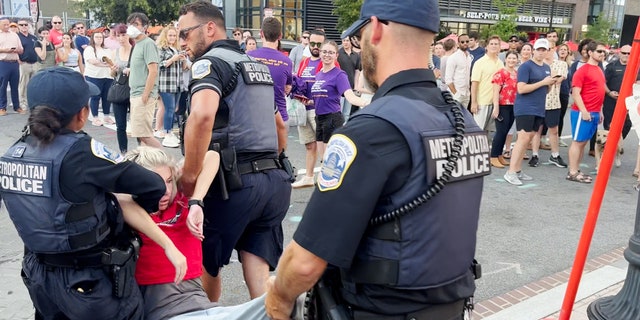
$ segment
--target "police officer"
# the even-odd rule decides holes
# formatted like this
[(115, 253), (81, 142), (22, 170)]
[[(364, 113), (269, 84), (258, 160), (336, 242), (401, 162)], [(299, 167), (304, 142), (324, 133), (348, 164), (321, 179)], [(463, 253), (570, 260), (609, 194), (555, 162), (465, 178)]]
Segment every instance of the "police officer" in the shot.
[[(340, 307), (336, 309), (355, 319), (462, 319), (465, 302), (475, 291), (473, 267), (483, 176), (490, 173), (488, 137), (480, 131), (470, 114), (437, 88), (436, 80), (424, 56), (439, 29), (438, 0), (414, 0), (406, 1), (366, 0), (362, 6), (360, 18), (341, 37), (356, 36), (362, 46), (362, 65), (366, 80), (377, 91), (371, 104), (352, 117), (346, 126), (336, 131), (328, 143), (317, 185), (292, 241), (285, 250), (279, 263), (277, 276), (269, 280), (266, 301), (267, 314), (274, 319), (288, 319), (296, 298), (322, 279), (316, 287), (317, 293), (323, 293), (328, 282)], [(324, 270), (336, 270), (330, 279)]]
[(67, 68), (55, 67), (42, 70), (33, 77), (28, 86), (28, 103), (30, 115), (24, 135), (0, 158), (0, 191), (10, 216), (25, 246), (22, 276), (36, 310), (36, 319), (141, 319), (143, 310), (141, 296), (133, 275), (135, 265), (137, 240), (127, 232), (118, 206), (110, 192), (128, 193), (133, 195), (136, 202), (148, 212), (157, 212), (159, 201), (165, 191), (164, 181), (158, 175), (131, 162), (122, 162), (122, 157), (82, 131), (89, 114), (88, 102), (90, 95), (100, 94), (98, 88), (85, 82), (82, 75)]
[(275, 118), (279, 117), (274, 102), (273, 81), (268, 67), (256, 61), (244, 54), (235, 40), (227, 40), (224, 19), (219, 9), (206, 0), (185, 4), (180, 10), (179, 27), (183, 47), (192, 59), (192, 79), (190, 83), (190, 112), (184, 131), (185, 160), (181, 182), (184, 193), (188, 196), (192, 195), (194, 182), (202, 167), (203, 157), (208, 149), (219, 150), (221, 157), (220, 174), (216, 180), (226, 183), (214, 183), (203, 203), (205, 218), (203, 229), (203, 262), (206, 272), (203, 276), (203, 284), (211, 301), (218, 301), (220, 294), (219, 268), (228, 263), (233, 249), (238, 250), (250, 296), (254, 298), (263, 294), (269, 270), (275, 268), (282, 251), (283, 234), (281, 224), (289, 205), (291, 191), (290, 178), (281, 167), (278, 160), (278, 143)]

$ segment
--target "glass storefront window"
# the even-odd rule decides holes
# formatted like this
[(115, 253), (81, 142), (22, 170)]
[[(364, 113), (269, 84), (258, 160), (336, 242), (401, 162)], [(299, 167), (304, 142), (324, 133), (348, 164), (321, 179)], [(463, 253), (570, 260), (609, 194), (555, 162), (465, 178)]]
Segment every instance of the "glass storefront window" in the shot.
[(280, 19), (283, 25), (283, 39), (296, 40), (302, 32), (303, 25), (302, 21), (303, 15), (303, 0), (237, 0), (237, 19), (240, 28), (254, 30), (254, 36), (257, 36), (257, 30), (259, 30), (261, 25), (263, 8), (262, 3), (266, 4), (265, 8), (272, 8), (273, 16)]

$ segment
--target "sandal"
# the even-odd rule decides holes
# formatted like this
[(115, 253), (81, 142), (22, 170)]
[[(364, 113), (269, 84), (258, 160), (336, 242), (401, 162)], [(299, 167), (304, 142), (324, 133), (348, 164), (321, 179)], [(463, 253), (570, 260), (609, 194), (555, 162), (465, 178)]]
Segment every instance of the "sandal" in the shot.
[(511, 151), (505, 151), (502, 156), (505, 159), (510, 159), (511, 157)]
[(638, 178), (639, 176), (639, 172), (638, 171), (634, 171), (632, 174), (632, 176)]
[(589, 176), (585, 174), (584, 174), (580, 171), (579, 171), (574, 174), (572, 174), (569, 172), (566, 178), (566, 180), (582, 183), (584, 183), (588, 184), (592, 182), (592, 178)]

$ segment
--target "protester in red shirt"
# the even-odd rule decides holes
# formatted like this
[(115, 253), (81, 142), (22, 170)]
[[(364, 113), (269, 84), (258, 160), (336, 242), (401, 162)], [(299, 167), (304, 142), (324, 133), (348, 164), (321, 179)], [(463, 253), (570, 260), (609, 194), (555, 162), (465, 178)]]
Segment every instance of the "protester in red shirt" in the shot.
[[(202, 170), (197, 180), (193, 197), (189, 199), (177, 189), (178, 169), (174, 161), (161, 149), (143, 146), (127, 154), (127, 159), (157, 173), (164, 179), (167, 191), (159, 203), (159, 211), (149, 216), (169, 238), (186, 258), (187, 269), (182, 282), (177, 281), (173, 265), (162, 247), (155, 243), (144, 234), (140, 234), (143, 244), (136, 267), (135, 277), (143, 295), (145, 310), (145, 319), (167, 319), (188, 312), (212, 308), (217, 305), (209, 300), (202, 286), (200, 278), (202, 274), (202, 243), (203, 235), (202, 226), (203, 220), (202, 201), (218, 170), (219, 154), (210, 150), (205, 156)], [(119, 201), (125, 215), (141, 209), (130, 197), (128, 201)]]

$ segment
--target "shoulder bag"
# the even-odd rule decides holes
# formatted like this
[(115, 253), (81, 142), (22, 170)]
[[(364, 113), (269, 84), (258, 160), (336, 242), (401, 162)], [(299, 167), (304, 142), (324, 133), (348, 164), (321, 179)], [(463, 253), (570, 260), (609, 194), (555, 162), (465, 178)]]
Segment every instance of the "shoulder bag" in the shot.
[[(120, 104), (124, 103), (129, 100), (130, 96), (130, 88), (128, 83), (129, 79), (129, 75), (125, 74), (121, 71), (117, 75), (108, 91), (107, 100), (112, 103)], [(130, 62), (131, 58), (131, 53), (130, 51), (127, 67), (129, 67)]]

